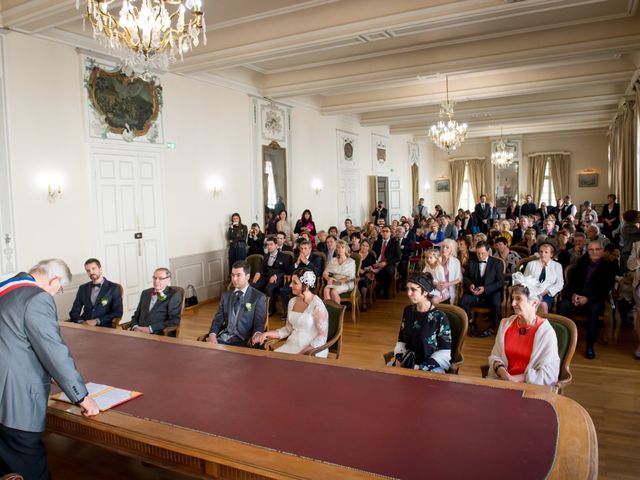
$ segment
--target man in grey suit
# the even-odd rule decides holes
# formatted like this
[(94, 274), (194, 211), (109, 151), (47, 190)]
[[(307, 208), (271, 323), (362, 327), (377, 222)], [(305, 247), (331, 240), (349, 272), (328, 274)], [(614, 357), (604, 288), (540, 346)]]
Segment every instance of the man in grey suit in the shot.
[(20, 474), (29, 480), (50, 478), (44, 445), (40, 436), (44, 430), (50, 384), (52, 377), (70, 400), (80, 406), (83, 415), (88, 416), (96, 415), (99, 411), (95, 401), (89, 397), (83, 380), (76, 368), (69, 351), (61, 338), (53, 296), (70, 282), (71, 274), (68, 267), (61, 259), (42, 260), (27, 273), (21, 273), (0, 283), (0, 476), (13, 472)]
[(165, 268), (159, 268), (154, 271), (153, 278), (153, 288), (144, 290), (141, 294), (140, 300), (137, 308), (132, 318), (131, 326), (131, 330), (143, 333), (161, 335), (164, 328), (180, 324), (182, 299), (180, 294), (177, 290), (169, 288), (171, 277), (171, 273), (169, 269)]
[(226, 345), (245, 346), (249, 340), (255, 335), (263, 332), (266, 315), (266, 295), (249, 285), (250, 273), (250, 265), (245, 261), (236, 261), (232, 267), (231, 278), (234, 290), (224, 292), (216, 314), (211, 325), (207, 341)]

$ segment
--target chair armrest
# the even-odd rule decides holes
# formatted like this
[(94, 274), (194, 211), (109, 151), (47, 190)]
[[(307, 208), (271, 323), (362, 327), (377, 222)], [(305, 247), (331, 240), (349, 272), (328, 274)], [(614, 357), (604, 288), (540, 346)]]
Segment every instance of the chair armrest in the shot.
[(129, 330), (132, 328), (131, 321), (126, 321), (118, 324), (119, 327), (124, 330)]
[(331, 339), (326, 343), (318, 347), (312, 349), (304, 353), (306, 355), (310, 356), (314, 356), (318, 353), (327, 349), (334, 345), (340, 338), (340, 336), (336, 335), (335, 337)]
[(112, 319), (111, 327), (114, 328), (118, 328), (122, 319), (122, 317), (116, 317)]
[(206, 333), (197, 337), (197, 341), (202, 342), (206, 342), (209, 335), (209, 333)]
[(482, 374), (482, 378), (486, 378), (488, 375), (489, 370), (489, 366), (488, 364), (486, 365), (482, 365), (480, 368)]
[(173, 326), (164, 327), (162, 331), (164, 336), (171, 336), (168, 334), (175, 333), (175, 337), (179, 336), (180, 326), (178, 325), (171, 325)]
[(278, 344), (284, 343), (285, 340), (281, 339), (271, 339), (266, 341), (263, 345), (266, 351), (273, 351), (280, 345)]

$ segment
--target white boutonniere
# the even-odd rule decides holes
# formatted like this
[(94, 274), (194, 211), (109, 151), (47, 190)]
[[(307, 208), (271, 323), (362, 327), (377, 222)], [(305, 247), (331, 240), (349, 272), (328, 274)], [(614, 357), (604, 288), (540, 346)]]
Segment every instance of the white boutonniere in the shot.
[(100, 299), (100, 303), (102, 306), (106, 306), (108, 303), (108, 298), (106, 297), (104, 297)]
[(161, 302), (165, 300), (166, 300), (167, 296), (164, 292), (160, 292), (159, 294), (158, 292), (158, 300)]
[(254, 308), (254, 304), (250, 303), (245, 303), (245, 310), (249, 312), (251, 312)]

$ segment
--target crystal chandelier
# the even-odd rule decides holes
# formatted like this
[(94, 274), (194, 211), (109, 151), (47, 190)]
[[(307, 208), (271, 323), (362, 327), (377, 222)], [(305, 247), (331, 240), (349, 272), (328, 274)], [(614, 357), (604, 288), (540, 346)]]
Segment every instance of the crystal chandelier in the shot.
[[(123, 0), (122, 5), (116, 17), (109, 9), (116, 0), (87, 0), (87, 16), (93, 28), (94, 37), (110, 48), (120, 51), (126, 74), (145, 74), (151, 69), (165, 71), (179, 56), (181, 60), (184, 54), (200, 44), (200, 33), (206, 45), (206, 30), (201, 0), (146, 0)], [(76, 7), (79, 8), (79, 0), (76, 0)]]
[(467, 123), (460, 124), (453, 119), (454, 111), (453, 113), (454, 102), (449, 100), (448, 91), (448, 77), (446, 77), (446, 101), (442, 102), (439, 115), (440, 118), (436, 124), (432, 125), (428, 133), (431, 139), (440, 149), (444, 150), (449, 154), (463, 143), (467, 134)]
[(491, 156), (491, 160), (492, 164), (499, 168), (511, 166), (514, 158), (514, 154), (513, 150), (509, 149), (504, 141), (501, 126), (501, 134), (500, 141), (496, 144), (495, 151), (492, 152)]

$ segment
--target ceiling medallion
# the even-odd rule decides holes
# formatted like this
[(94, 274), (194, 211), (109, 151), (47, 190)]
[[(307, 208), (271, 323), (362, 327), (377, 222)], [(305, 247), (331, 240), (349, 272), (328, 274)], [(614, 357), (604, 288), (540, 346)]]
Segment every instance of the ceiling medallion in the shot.
[(467, 123), (460, 124), (453, 119), (454, 113), (453, 109), (455, 102), (449, 100), (448, 89), (448, 75), (446, 78), (446, 100), (442, 102), (439, 115), (440, 118), (436, 124), (432, 125), (428, 132), (429, 137), (439, 148), (445, 151), (449, 154), (461, 145), (465, 140), (467, 133)]
[[(92, 25), (94, 37), (109, 48), (119, 51), (124, 65), (123, 71), (128, 74), (145, 74), (151, 70), (165, 71), (178, 57), (182, 59), (183, 55), (199, 45), (201, 33), (203, 43), (206, 44), (206, 29), (201, 0), (124, 0), (116, 15), (115, 11), (119, 4), (112, 0), (87, 0), (86, 17)], [(112, 6), (116, 7), (110, 12), (108, 8)], [(76, 0), (76, 7), (79, 8), (79, 0)]]

